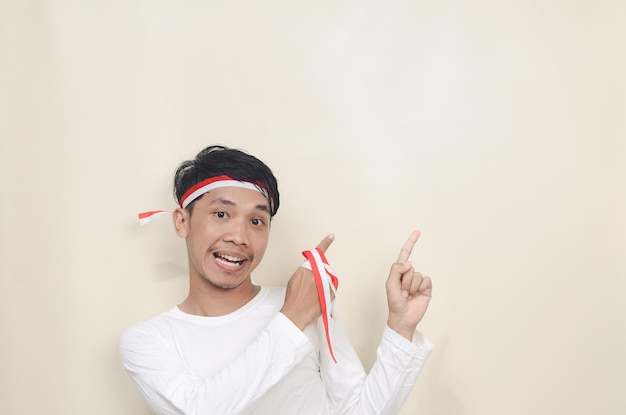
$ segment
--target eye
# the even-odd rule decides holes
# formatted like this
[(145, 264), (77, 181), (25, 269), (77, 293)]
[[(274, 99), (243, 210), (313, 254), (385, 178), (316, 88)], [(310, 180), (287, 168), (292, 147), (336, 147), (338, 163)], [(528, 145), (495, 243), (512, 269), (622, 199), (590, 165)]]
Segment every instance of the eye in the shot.
[(225, 218), (227, 217), (227, 213), (223, 211), (217, 211), (213, 214), (218, 218)]
[(265, 223), (262, 219), (258, 218), (254, 218), (251, 220), (251, 224), (254, 226), (261, 226), (265, 224)]

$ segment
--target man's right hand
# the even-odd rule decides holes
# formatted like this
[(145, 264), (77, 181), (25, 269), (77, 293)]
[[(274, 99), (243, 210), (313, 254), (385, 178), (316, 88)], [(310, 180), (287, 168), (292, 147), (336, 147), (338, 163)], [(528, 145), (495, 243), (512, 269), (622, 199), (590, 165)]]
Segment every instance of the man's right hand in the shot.
[[(288, 282), (284, 305), (280, 311), (286, 316), (299, 328), (303, 330), (312, 322), (321, 315), (321, 307), (317, 289), (313, 275), (311, 271), (300, 266), (294, 273)], [(329, 234), (316, 246), (325, 253), (334, 240), (334, 234)]]

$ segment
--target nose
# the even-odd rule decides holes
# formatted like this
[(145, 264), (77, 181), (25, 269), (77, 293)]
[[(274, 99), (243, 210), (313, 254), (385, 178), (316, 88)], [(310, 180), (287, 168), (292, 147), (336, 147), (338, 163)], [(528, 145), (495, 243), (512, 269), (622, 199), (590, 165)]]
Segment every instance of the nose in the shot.
[(230, 225), (228, 230), (225, 234), (223, 239), (227, 242), (230, 242), (236, 245), (248, 246), (249, 242), (249, 237), (248, 233), (249, 229), (246, 223), (242, 220), (231, 220), (229, 224)]

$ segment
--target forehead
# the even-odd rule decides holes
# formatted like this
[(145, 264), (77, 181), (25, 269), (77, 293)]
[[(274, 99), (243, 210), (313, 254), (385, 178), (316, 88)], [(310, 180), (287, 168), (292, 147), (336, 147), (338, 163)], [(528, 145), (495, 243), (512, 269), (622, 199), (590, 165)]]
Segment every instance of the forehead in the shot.
[(212, 190), (203, 195), (198, 201), (203, 205), (207, 206), (229, 206), (237, 209), (255, 211), (261, 211), (270, 213), (270, 207), (268, 199), (258, 191), (239, 187), (221, 187)]

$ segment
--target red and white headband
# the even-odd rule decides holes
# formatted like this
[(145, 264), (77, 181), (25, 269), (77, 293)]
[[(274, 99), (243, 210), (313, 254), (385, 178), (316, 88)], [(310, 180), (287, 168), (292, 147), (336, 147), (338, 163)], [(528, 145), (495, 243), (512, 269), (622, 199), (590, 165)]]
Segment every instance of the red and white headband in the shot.
[[(184, 209), (195, 200), (206, 193), (217, 188), (226, 187), (239, 187), (257, 191), (267, 198), (270, 204), (270, 211), (274, 211), (274, 205), (273, 200), (268, 191), (260, 182), (255, 183), (237, 180), (227, 175), (222, 175), (209, 178), (202, 181), (193, 186), (183, 194), (180, 200), (180, 207)], [(144, 224), (166, 214), (170, 214), (173, 212), (162, 210), (157, 210), (139, 213), (138, 217), (141, 224)]]

